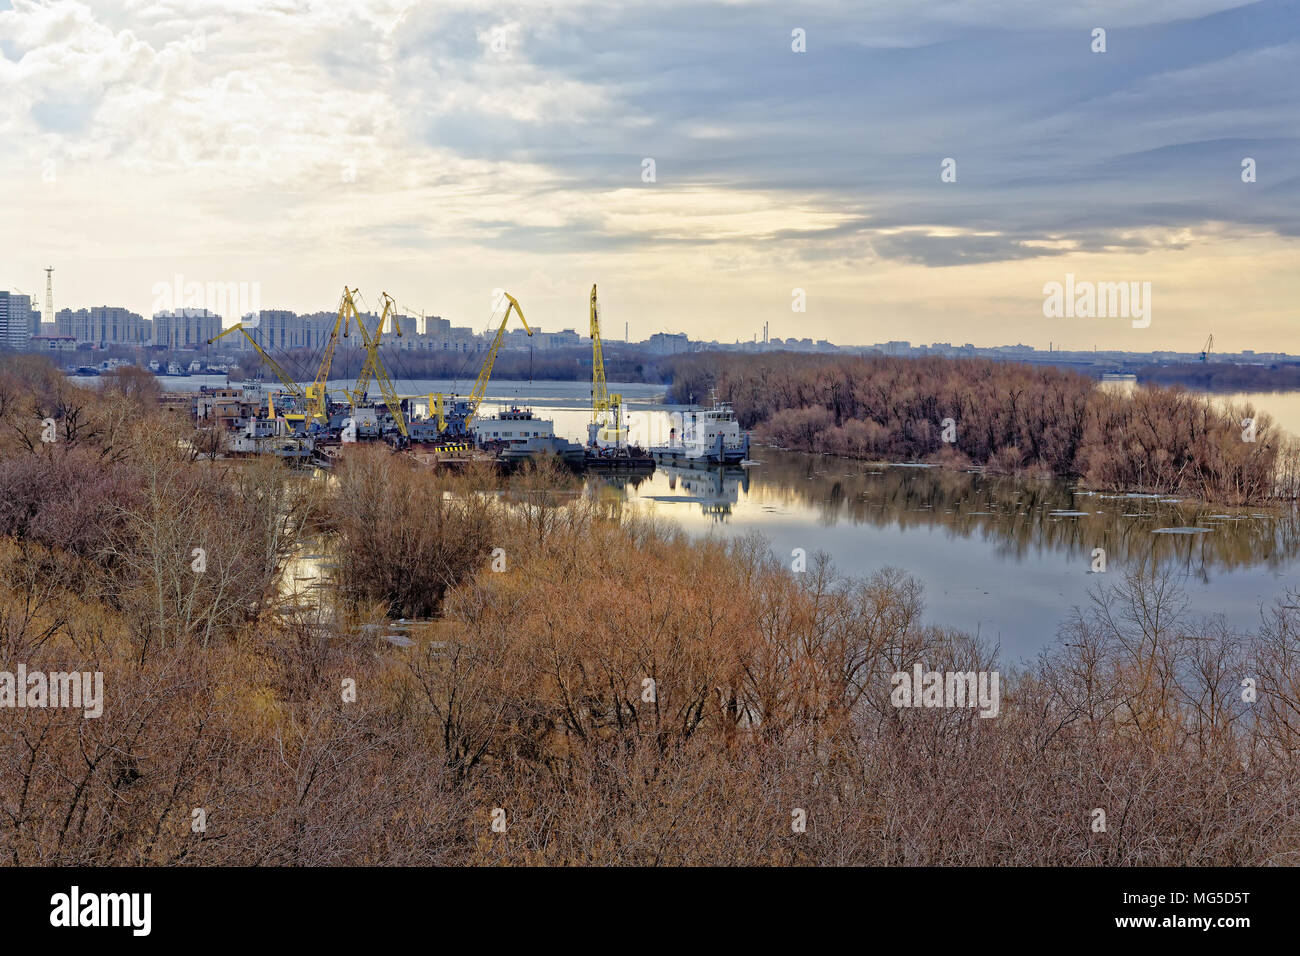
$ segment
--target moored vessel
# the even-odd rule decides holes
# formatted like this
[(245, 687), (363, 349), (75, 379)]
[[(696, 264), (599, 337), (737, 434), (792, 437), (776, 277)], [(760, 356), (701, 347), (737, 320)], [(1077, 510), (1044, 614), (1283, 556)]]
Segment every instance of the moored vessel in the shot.
[(737, 464), (749, 458), (750, 435), (741, 429), (730, 403), (715, 401), (710, 408), (682, 413), (680, 433), (675, 426), (670, 431), (668, 444), (651, 446), (650, 452), (657, 460), (703, 462), (721, 465)]
[(496, 451), (502, 462), (515, 463), (529, 458), (556, 455), (571, 465), (582, 465), (584, 455), (582, 445), (554, 435), (554, 424), (551, 420), (537, 418), (531, 410), (514, 407), (492, 416), (473, 419), (469, 428), (478, 447)]

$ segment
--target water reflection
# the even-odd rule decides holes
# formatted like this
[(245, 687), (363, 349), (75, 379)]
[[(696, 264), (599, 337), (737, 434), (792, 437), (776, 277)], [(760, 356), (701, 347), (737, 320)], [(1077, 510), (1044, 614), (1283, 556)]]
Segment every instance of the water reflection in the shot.
[[(1271, 514), (1144, 495), (1113, 495), (1077, 491), (1065, 482), (1023, 480), (936, 468), (896, 467), (873, 468), (849, 460), (793, 454), (764, 449), (762, 467), (754, 469), (749, 497), (755, 505), (812, 512), (823, 527), (845, 522), (901, 529), (941, 528), (953, 536), (983, 538), (1000, 558), (1021, 560), (1047, 551), (1089, 557), (1094, 548), (1104, 548), (1109, 560), (1171, 564), (1202, 576), (1211, 568), (1280, 567), (1300, 556), (1300, 521), (1294, 508)], [(1211, 534), (1156, 534), (1157, 529), (1204, 528)]]
[[(1090, 561), (1094, 549), (1103, 548), (1109, 563), (1170, 565), (1205, 581), (1211, 569), (1282, 568), (1300, 557), (1300, 522), (1294, 509), (1265, 513), (1145, 495), (1114, 495), (1078, 491), (1063, 481), (1033, 481), (915, 466), (869, 466), (858, 461), (763, 450), (762, 465), (752, 469), (660, 466), (652, 478), (596, 479), (601, 487), (621, 490), (630, 501), (653, 502), (672, 516), (683, 517), (680, 506), (690, 506), (714, 522), (741, 523), (762, 531), (764, 525), (804, 521), (826, 528), (846, 523), (904, 532), (941, 530), (954, 537), (980, 539), (999, 560), (1021, 561), (1049, 552)], [(1205, 529), (1206, 533), (1156, 533), (1171, 529)]]
[(702, 514), (719, 521), (725, 520), (732, 514), (732, 507), (738, 503), (741, 494), (749, 492), (748, 470), (743, 468), (676, 463), (671, 465), (661, 464), (656, 467), (666, 479), (669, 491), (678, 494), (660, 495), (643, 495), (645, 499), (663, 502), (699, 502)]

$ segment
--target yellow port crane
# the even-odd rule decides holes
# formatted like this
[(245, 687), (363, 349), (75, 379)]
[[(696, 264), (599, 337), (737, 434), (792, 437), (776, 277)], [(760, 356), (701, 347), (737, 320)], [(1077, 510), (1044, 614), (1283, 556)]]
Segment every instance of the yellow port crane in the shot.
[(328, 423), (327, 383), (340, 333), (347, 338), (349, 321), (358, 315), (353, 297), (357, 289), (350, 289), (345, 285), (334, 325), (316, 376), (312, 384), (305, 388), (306, 400), (310, 414), (324, 423)]
[[(469, 399), (468, 410), (465, 416), (463, 427), (468, 435), (470, 424), (475, 415), (482, 400), (499, 350), (503, 341), (504, 335), (512, 310), (517, 314), (527, 333), (531, 337), (533, 333), (526, 320), (517, 300), (507, 292), (503, 294), (508, 303), (501, 323), (483, 364)], [(443, 425), (441, 409), (438, 410), (440, 429)]]
[[(623, 444), (626, 434), (621, 422), (622, 395), (608, 393), (599, 323), (600, 312), (597, 296), (597, 287), (594, 283), (590, 294), (589, 313), (589, 330), (592, 341), (593, 360), (592, 365), (592, 424), (589, 428), (590, 443), (611, 442), (617, 445)], [(607, 426), (602, 419), (606, 413), (611, 413), (611, 423)]]
[(428, 414), (429, 418), (435, 421), (440, 434), (446, 430), (447, 426), (444, 411), (444, 396), (440, 393), (428, 393), (427, 397), (428, 403)]
[(263, 348), (249, 333), (242, 322), (239, 322), (207, 340), (207, 344), (212, 344), (226, 335), (236, 331), (241, 332), (263, 360), (268, 365), (290, 393), (300, 400), (304, 398), (304, 391)]
[[(394, 300), (386, 293), (382, 293), (383, 309), (372, 341), (375, 355), (382, 342), (385, 325), (391, 316), (394, 334), (401, 338), (402, 334)], [(353, 390), (354, 399), (359, 402), (365, 400), (370, 381), (374, 378), (375, 364), (367, 360), (359, 374)], [(361, 326), (361, 320), (354, 307), (352, 313), (359, 327)]]
[[(382, 328), (385, 318), (391, 313), (394, 302), (386, 292), (381, 294), (384, 301), (383, 315), (373, 338), (360, 317), (356, 316), (356, 326), (362, 337), (364, 348), (367, 354), (357, 384), (368, 383), (371, 377), (377, 382), (389, 411), (393, 416), (403, 437), (410, 438), (400, 399), (380, 358), (378, 350), (382, 337)], [(353, 390), (353, 405), (364, 399), (364, 391)]]

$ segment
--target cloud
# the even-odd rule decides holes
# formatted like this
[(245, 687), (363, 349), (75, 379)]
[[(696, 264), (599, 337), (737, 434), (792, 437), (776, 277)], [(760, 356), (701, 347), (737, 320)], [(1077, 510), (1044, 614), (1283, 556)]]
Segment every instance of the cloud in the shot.
[[(544, 257), (668, 275), (675, 261), (685, 271), (762, 277), (781, 269), (977, 268), (1086, 254), (1145, 256), (1237, 241), (1300, 236), (1300, 90), (1300, 16), (1291, 2), (1098, 0), (1064, 6), (1024, 0), (832, 1), (796, 11), (775, 2), (498, 3), (333, 2), (302, 8), (276, 0), (222, 0), (212, 4), (127, 0), (16, 0), (0, 17), (0, 134), (6, 143), (0, 175), (30, 192), (22, 245), (146, 257), (180, 251), (221, 263), (235, 255), (271, 262), (302, 285), (315, 280), (316, 263), (465, 255), (502, 270)], [(1240, 182), (1241, 157), (1257, 159), (1259, 182)], [(1091, 29), (1108, 29), (1108, 52), (1091, 53)], [(807, 53), (791, 52), (790, 29), (807, 30)], [(939, 181), (944, 157), (957, 159), (957, 182)], [(656, 182), (641, 181), (645, 158), (656, 160)], [(52, 163), (58, 183), (41, 184)]]
[(1026, 241), (997, 236), (942, 236), (907, 234), (874, 237), (870, 244), (873, 251), (880, 257), (939, 267), (1065, 255), (1067, 249), (1030, 245)]

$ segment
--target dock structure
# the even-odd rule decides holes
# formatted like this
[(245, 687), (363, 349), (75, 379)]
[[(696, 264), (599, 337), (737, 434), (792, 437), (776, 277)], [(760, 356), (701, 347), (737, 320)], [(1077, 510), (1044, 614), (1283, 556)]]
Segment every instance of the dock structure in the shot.
[(650, 474), (656, 470), (655, 459), (635, 448), (623, 449), (623, 454), (601, 455), (590, 450), (585, 454), (582, 465), (584, 470), (592, 473), (613, 475)]
[[(432, 392), (426, 396), (399, 395), (379, 354), (388, 321), (400, 337), (397, 303), (385, 292), (383, 310), (372, 330), (357, 307), (356, 290), (345, 285), (333, 329), (313, 381), (304, 386), (257, 341), (257, 336), (240, 322), (208, 341), (233, 333), (242, 334), (280, 382), (280, 388), (264, 389), (260, 382), (202, 390), (191, 405), (195, 420), (210, 439), (212, 457), (273, 454), (287, 461), (329, 470), (343, 458), (347, 444), (383, 442), (422, 465), (433, 467), (462, 467), (490, 461), (506, 469), (532, 459), (556, 456), (575, 471), (634, 476), (653, 473), (656, 464), (650, 452), (631, 445), (623, 419), (623, 396), (608, 392), (600, 341), (598, 304), (594, 284), (589, 298), (593, 348), (592, 419), (586, 446), (554, 434), (554, 422), (535, 416), (530, 409), (511, 408), (480, 419), (478, 413), (509, 322), (516, 315), (528, 334), (533, 334), (515, 297), (503, 292), (505, 309), (469, 397)], [(353, 327), (362, 338), (367, 362), (352, 389), (329, 388), (334, 349)], [(368, 384), (378, 382), (383, 398), (373, 402), (367, 398)], [(415, 417), (416, 401), (428, 397), (425, 417)]]

